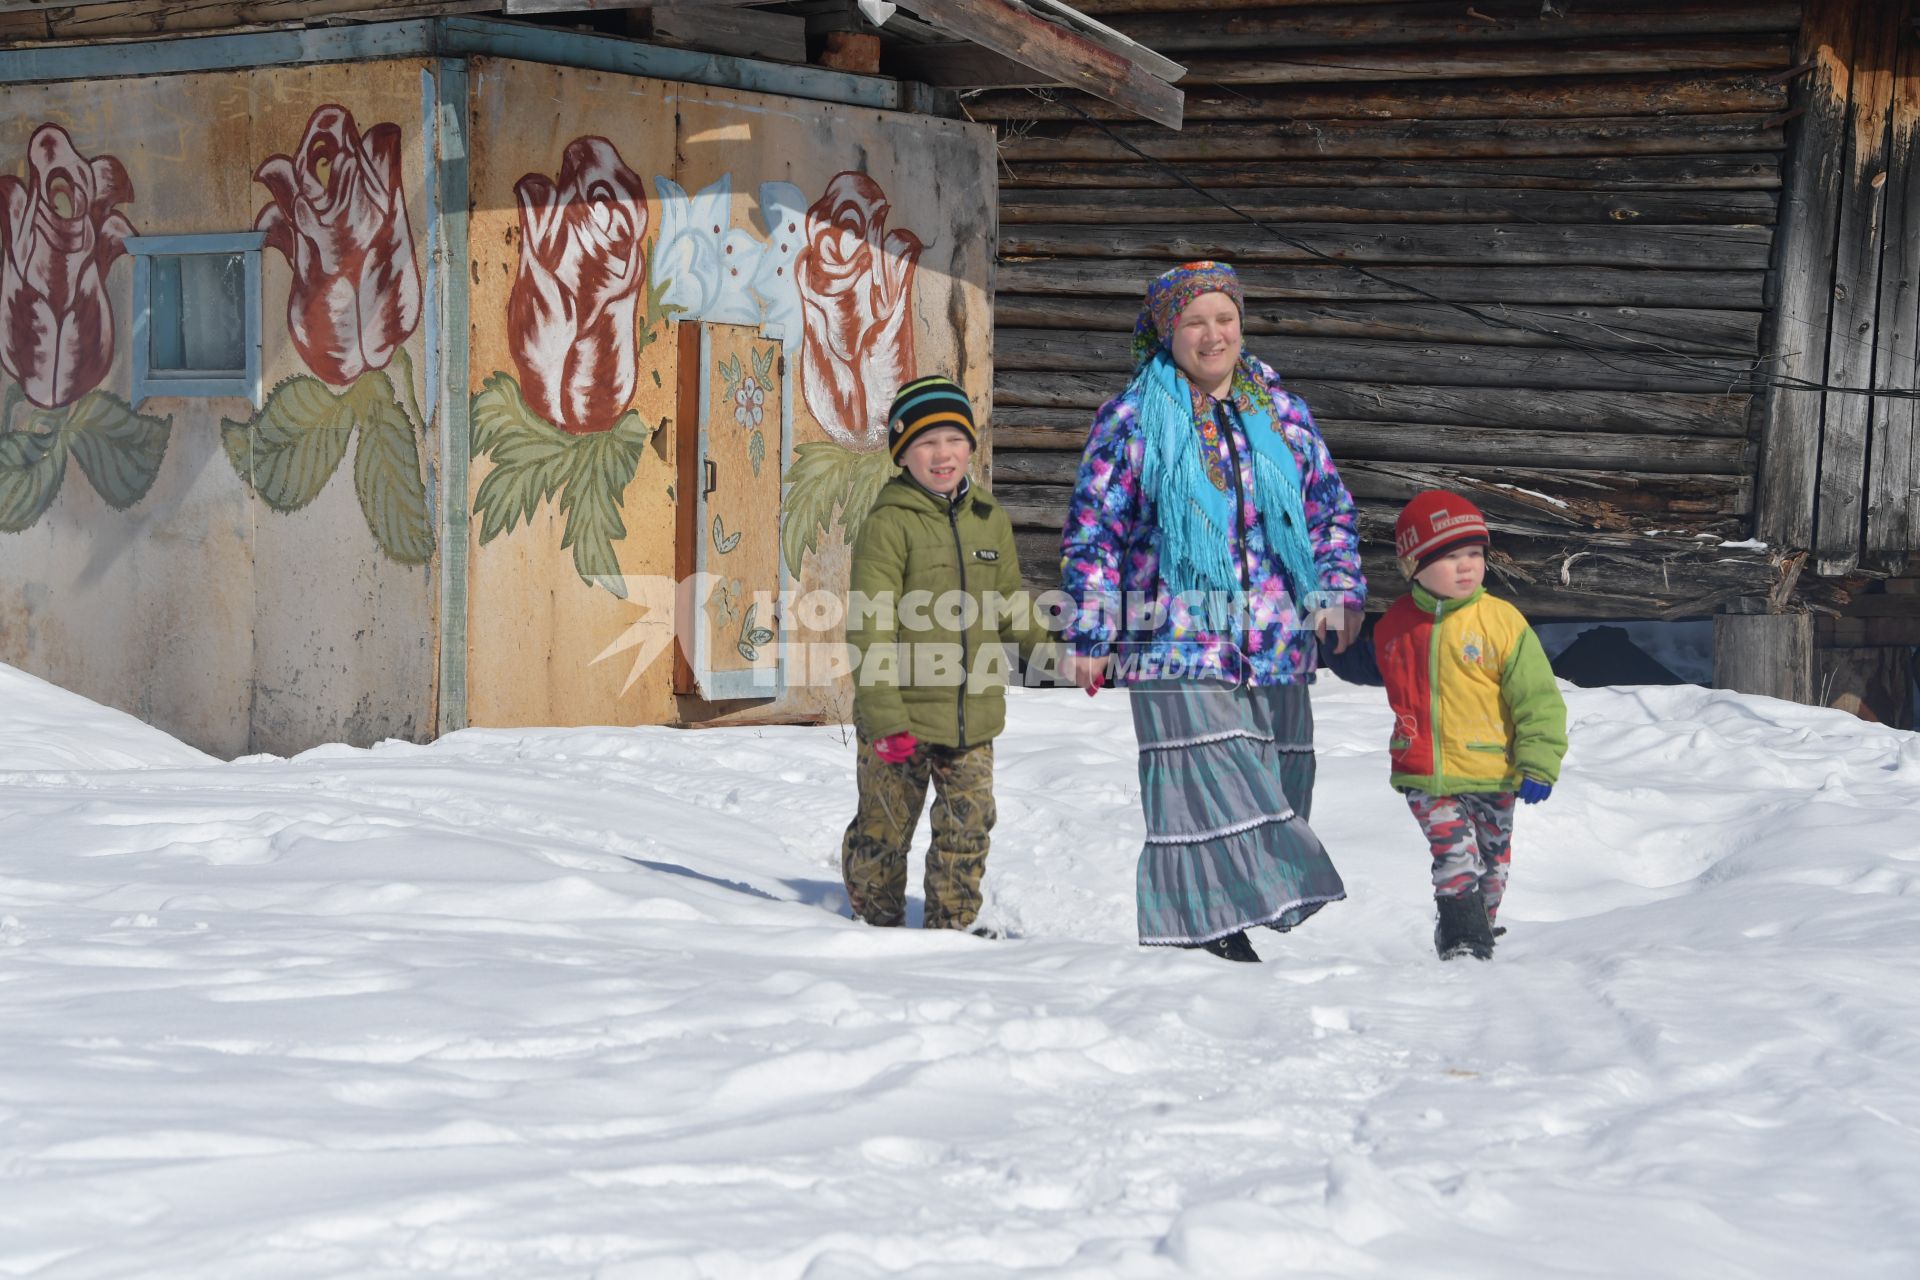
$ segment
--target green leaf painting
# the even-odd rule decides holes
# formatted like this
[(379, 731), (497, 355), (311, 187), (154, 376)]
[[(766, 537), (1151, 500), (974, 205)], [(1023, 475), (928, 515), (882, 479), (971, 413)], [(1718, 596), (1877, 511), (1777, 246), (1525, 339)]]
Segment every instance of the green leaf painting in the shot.
[(155, 480), (169, 441), (172, 419), (139, 414), (126, 402), (106, 391), (92, 390), (70, 405), (57, 409), (32, 408), (19, 413), (24, 397), (18, 386), (9, 385), (0, 403), (0, 532), (21, 532), (35, 524), (51, 505), (61, 488), (68, 456), (72, 457), (97, 493), (115, 510), (125, 510), (145, 497)]
[(742, 532), (736, 531), (730, 535), (725, 533), (722, 517), (717, 512), (713, 517), (711, 531), (714, 549), (719, 554), (731, 553), (738, 545), (742, 538)]
[(782, 535), (783, 554), (790, 573), (798, 579), (805, 555), (818, 549), (821, 540), (839, 512), (843, 540), (851, 544), (884, 485), (897, 471), (887, 451), (856, 452), (836, 442), (811, 442), (796, 446), (794, 463), (788, 472)]
[(642, 452), (656, 430), (631, 410), (606, 431), (576, 436), (557, 429), (526, 404), (516, 380), (503, 371), (486, 377), (471, 406), (473, 456), (489, 458), (494, 467), (476, 489), (473, 508), (480, 521), (480, 541), (483, 545), (522, 522), (530, 524), (541, 505), (554, 500), (565, 522), (562, 546), (570, 549), (580, 578), (625, 599), (626, 592), (614, 547), (627, 533), (621, 513), (624, 494), (637, 471)]
[(748, 661), (756, 661), (758, 657), (758, 647), (773, 642), (776, 633), (770, 629), (756, 625), (757, 604), (750, 604), (746, 609), (742, 624), (740, 640), (736, 644), (737, 651)]
[[(302, 510), (317, 497), (337, 471), (351, 442), (355, 444), (354, 489), (371, 534), (386, 556), (399, 564), (425, 564), (434, 552), (433, 522), (420, 466), (418, 413), (403, 407), (393, 378), (385, 370), (370, 370), (338, 393), (318, 379), (302, 374), (277, 384), (253, 420), (222, 420), (222, 443), (233, 469), (271, 509), (284, 513)], [(392, 365), (409, 402), (413, 401), (411, 360), (403, 348), (396, 350)]]
[(756, 428), (749, 439), (748, 450), (749, 459), (753, 475), (757, 477), (760, 473), (765, 457), (766, 449), (764, 433)]

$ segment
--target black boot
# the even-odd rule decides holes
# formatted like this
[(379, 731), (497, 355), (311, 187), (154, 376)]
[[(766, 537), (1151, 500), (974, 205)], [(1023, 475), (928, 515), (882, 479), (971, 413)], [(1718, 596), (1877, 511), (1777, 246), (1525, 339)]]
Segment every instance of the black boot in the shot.
[(1476, 888), (1464, 894), (1437, 897), (1438, 919), (1434, 938), (1437, 955), (1444, 961), (1465, 954), (1484, 960), (1492, 958), (1494, 943), (1481, 892)]
[(1241, 930), (1199, 945), (1199, 949), (1211, 954), (1231, 961), (1259, 963), (1260, 958), (1253, 948), (1245, 932)]

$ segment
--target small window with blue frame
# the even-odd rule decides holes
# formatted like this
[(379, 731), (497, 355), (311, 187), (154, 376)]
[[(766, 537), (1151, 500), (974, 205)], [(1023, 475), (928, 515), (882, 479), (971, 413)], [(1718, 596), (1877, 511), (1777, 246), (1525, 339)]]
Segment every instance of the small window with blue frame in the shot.
[(260, 254), (264, 233), (131, 236), (126, 245), (134, 259), (133, 392), (136, 401), (150, 397), (240, 397), (257, 406), (260, 402)]

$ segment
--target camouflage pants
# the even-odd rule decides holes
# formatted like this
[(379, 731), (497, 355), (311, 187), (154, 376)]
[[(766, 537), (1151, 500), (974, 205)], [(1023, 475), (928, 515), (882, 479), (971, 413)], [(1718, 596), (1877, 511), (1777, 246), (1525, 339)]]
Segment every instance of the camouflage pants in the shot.
[(904, 922), (909, 849), (931, 782), (936, 795), (931, 810), (932, 835), (925, 875), (925, 927), (963, 929), (972, 925), (982, 904), (980, 886), (996, 812), (992, 789), (993, 751), (991, 743), (960, 749), (922, 743), (908, 760), (895, 766), (876, 757), (872, 742), (862, 737), (858, 745), (858, 810), (843, 839), (842, 871), (854, 917), (878, 926), (897, 926)]
[(1490, 923), (1496, 917), (1508, 881), (1516, 795), (1512, 793), (1471, 793), (1452, 796), (1437, 796), (1415, 789), (1405, 791), (1407, 803), (1429, 842), (1432, 856), (1432, 880), (1436, 897), (1456, 896), (1480, 887)]

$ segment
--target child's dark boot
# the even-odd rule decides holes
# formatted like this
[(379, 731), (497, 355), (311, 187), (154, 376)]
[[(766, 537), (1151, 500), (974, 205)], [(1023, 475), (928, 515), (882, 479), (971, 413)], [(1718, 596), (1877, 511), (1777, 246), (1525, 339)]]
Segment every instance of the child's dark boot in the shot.
[(1477, 887), (1463, 894), (1437, 897), (1438, 920), (1434, 940), (1437, 954), (1443, 961), (1465, 954), (1481, 960), (1492, 959), (1494, 944), (1492, 931), (1486, 915), (1484, 901)]

